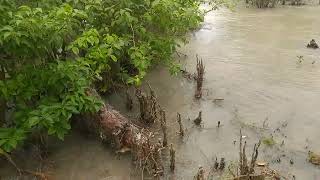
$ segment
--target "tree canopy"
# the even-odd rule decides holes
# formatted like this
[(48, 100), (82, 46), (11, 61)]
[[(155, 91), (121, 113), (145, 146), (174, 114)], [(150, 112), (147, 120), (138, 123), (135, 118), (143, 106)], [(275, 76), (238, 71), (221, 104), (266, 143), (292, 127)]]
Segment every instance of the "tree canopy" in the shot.
[(70, 119), (73, 115), (85, 112), (95, 112), (99, 110), (102, 104), (101, 100), (87, 94), (89, 88), (96, 88), (100, 91), (106, 91), (116, 82), (139, 85), (150, 67), (159, 64), (167, 65), (173, 73), (177, 73), (179, 68), (172, 60), (172, 54), (181, 42), (186, 42), (186, 33), (191, 29), (196, 28), (203, 19), (203, 15), (199, 8), (200, 2), (196, 0), (28, 0), (0, 0), (0, 103), (1, 107), (0, 128), (0, 148), (8, 153), (13, 150), (26, 139), (31, 132), (39, 130), (44, 131), (61, 139), (71, 128)]

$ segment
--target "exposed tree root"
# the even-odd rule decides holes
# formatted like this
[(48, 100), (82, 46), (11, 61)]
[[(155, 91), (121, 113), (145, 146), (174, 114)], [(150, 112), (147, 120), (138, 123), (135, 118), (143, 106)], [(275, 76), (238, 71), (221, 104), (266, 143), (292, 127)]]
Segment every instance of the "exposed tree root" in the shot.
[(197, 60), (197, 64), (196, 66), (197, 74), (197, 78), (196, 80), (197, 84), (196, 88), (195, 97), (196, 98), (198, 99), (202, 97), (202, 89), (204, 77), (204, 73), (205, 67), (204, 67), (202, 59), (199, 59), (198, 55), (196, 56)]
[(151, 88), (149, 85), (150, 93), (151, 94), (146, 94), (141, 91), (140, 89), (136, 89), (136, 96), (139, 102), (140, 110), (140, 120), (145, 123), (147, 124), (151, 124), (155, 122), (157, 120), (159, 112), (159, 107), (155, 93)]
[(313, 38), (310, 42), (310, 43), (307, 44), (307, 47), (310, 48), (316, 49), (319, 48), (319, 47), (315, 40)]
[(197, 173), (194, 178), (194, 180), (206, 180), (205, 175), (205, 171), (202, 166), (200, 166)]
[(246, 175), (253, 174), (257, 159), (258, 155), (258, 149), (260, 146), (261, 142), (259, 140), (259, 143), (254, 145), (254, 149), (251, 157), (251, 161), (249, 164), (246, 155), (246, 141), (242, 147), (242, 133), (240, 129), (240, 137), (239, 154), (240, 158), (239, 163), (239, 171), (240, 176), (242, 175)]
[(251, 160), (249, 163), (246, 154), (246, 142), (242, 142), (243, 137), (240, 129), (240, 136), (239, 153), (240, 159), (236, 174), (229, 169), (230, 173), (234, 176), (233, 180), (263, 180), (267, 179), (274, 180), (279, 180), (282, 178), (286, 180), (287, 178), (283, 176), (280, 175), (277, 171), (270, 169), (264, 164), (260, 167), (263, 167), (261, 168), (256, 167), (257, 162), (258, 154), (258, 150), (260, 146), (261, 142), (260, 141), (256, 144), (254, 146), (253, 152), (251, 156)]
[(36, 177), (41, 180), (49, 180), (50, 179), (48, 174), (40, 172), (31, 171), (27, 170), (22, 170), (22, 173), (29, 174), (35, 177)]
[(1, 155), (5, 157), (10, 164), (14, 166), (18, 173), (21, 175), (21, 170), (12, 159), (10, 155), (11, 154), (9, 154), (0, 148), (0, 157)]
[(198, 117), (192, 121), (195, 123), (195, 125), (200, 126), (202, 122), (202, 111), (199, 111)]
[(23, 174), (28, 174), (36, 177), (41, 180), (49, 180), (49, 175), (45, 173), (33, 171), (21, 169), (21, 168), (17, 166), (17, 165), (13, 160), (10, 155), (1, 149), (0, 150), (0, 155), (2, 155), (7, 159), (10, 164), (12, 164), (17, 171), (20, 176)]

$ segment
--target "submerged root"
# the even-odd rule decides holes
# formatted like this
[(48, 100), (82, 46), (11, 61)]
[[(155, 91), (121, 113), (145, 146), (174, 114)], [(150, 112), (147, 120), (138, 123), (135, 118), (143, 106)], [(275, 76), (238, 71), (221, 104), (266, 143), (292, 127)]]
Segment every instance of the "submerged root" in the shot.
[(170, 145), (170, 169), (173, 173), (175, 169), (175, 149), (173, 147), (172, 142)]
[(307, 45), (308, 48), (312, 48), (315, 49), (319, 48), (319, 47), (315, 40), (313, 38)]
[(179, 134), (182, 138), (183, 137), (185, 133), (184, 130), (181, 118), (181, 116), (178, 112), (177, 115), (177, 121), (179, 125)]
[(162, 132), (163, 132), (163, 147), (166, 147), (168, 143), (167, 136), (167, 130), (166, 119), (166, 115), (164, 110), (160, 110), (161, 120), (160, 120)]
[(202, 111), (199, 111), (198, 117), (195, 119), (194, 119), (193, 123), (194, 121), (195, 125), (200, 126), (202, 122)]
[(252, 154), (251, 157), (251, 161), (252, 162), (248, 163), (246, 155), (246, 141), (242, 147), (242, 140), (243, 138), (241, 130), (240, 131), (240, 138), (239, 153), (240, 159), (239, 163), (239, 167), (240, 175), (249, 175), (254, 173), (254, 170), (258, 156), (258, 150), (260, 146), (261, 142), (261, 141), (254, 145), (254, 149)]
[(200, 166), (196, 175), (194, 176), (194, 180), (206, 180), (205, 175), (205, 171), (202, 166)]
[[(239, 155), (240, 157), (238, 166), (237, 171), (237, 173), (232, 172), (229, 168), (229, 170), (234, 177), (233, 180), (262, 180), (267, 179), (280, 180), (281, 178), (286, 179), (288, 179), (286, 177), (282, 176), (276, 171), (271, 169), (266, 166), (266, 163), (257, 163), (258, 153), (259, 154), (258, 150), (260, 146), (261, 142), (261, 141), (254, 145), (253, 152), (251, 156), (251, 160), (249, 163), (246, 154), (246, 143), (245, 141), (243, 145), (242, 139), (243, 141), (241, 130), (240, 131), (240, 136)], [(256, 164), (257, 164), (261, 167), (256, 167)], [(234, 175), (237, 174), (237, 176)]]

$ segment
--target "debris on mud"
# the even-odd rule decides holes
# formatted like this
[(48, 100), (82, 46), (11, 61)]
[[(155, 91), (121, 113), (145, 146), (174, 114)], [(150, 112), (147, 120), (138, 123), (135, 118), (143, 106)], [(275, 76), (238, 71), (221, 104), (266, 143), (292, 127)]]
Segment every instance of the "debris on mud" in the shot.
[(204, 67), (202, 59), (199, 59), (198, 55), (196, 56), (197, 60), (197, 66), (196, 64), (197, 75), (196, 80), (197, 84), (196, 88), (195, 97), (196, 98), (198, 99), (202, 97), (202, 89), (204, 77), (204, 73), (205, 67)]
[(315, 40), (313, 38), (309, 43), (308, 45), (307, 43), (307, 47), (310, 48), (316, 49), (319, 48), (319, 47)]
[(192, 121), (195, 123), (195, 125), (200, 126), (202, 121), (202, 111), (199, 111), (198, 117)]
[(153, 165), (155, 171), (153, 172), (158, 176), (162, 176), (164, 172), (163, 162), (162, 161), (162, 151), (163, 147), (161, 141), (161, 139), (159, 139), (158, 143), (156, 143), (154, 147), (154, 150), (153, 154), (154, 152), (153, 158), (154, 164), (155, 162), (154, 167)]
[(308, 154), (308, 161), (313, 164), (316, 165), (320, 165), (320, 154), (317, 154), (311, 151), (309, 151)]

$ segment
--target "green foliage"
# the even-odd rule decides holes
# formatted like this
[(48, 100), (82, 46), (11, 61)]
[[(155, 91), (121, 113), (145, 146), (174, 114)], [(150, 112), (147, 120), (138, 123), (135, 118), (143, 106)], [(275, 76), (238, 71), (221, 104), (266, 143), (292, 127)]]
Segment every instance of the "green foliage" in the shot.
[(33, 0), (29, 1), (11, 0), (0, 0), (0, 73), (5, 74), (4, 78), (0, 79), (0, 99), (4, 99), (10, 106), (11, 116), (4, 121), (0, 119), (0, 149), (9, 152), (16, 148), (33, 130), (46, 130), (48, 134), (63, 139), (70, 129), (70, 118), (75, 114), (98, 111), (102, 104), (100, 100), (87, 94), (99, 82), (104, 91), (111, 86), (110, 82), (116, 81), (139, 85), (149, 69), (154, 65), (161, 64), (168, 66), (172, 74), (179, 73), (179, 65), (172, 62), (172, 54), (180, 42), (187, 42), (185, 34), (191, 29), (195, 29), (203, 19), (203, 14), (199, 9), (200, 1), (196, 0), (77, 0)]

